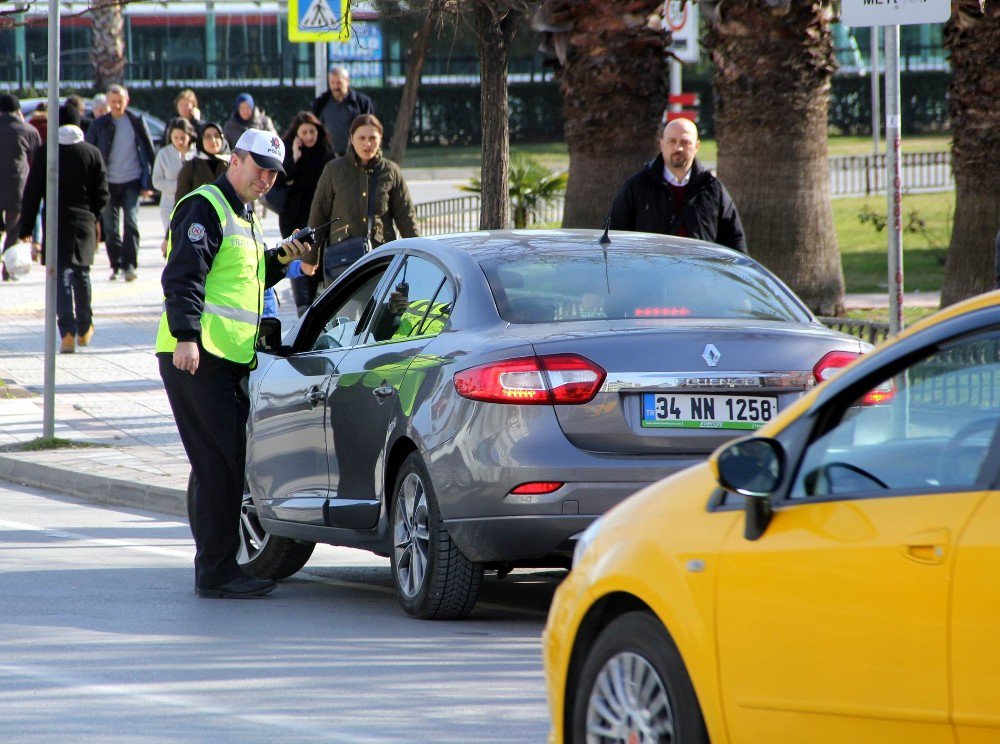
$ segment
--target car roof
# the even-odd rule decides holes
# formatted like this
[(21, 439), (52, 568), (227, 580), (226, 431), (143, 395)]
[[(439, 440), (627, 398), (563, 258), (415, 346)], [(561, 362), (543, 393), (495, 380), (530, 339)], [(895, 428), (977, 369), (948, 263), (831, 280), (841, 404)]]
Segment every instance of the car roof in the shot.
[[(129, 105), (128, 109), (133, 112), (144, 117), (152, 129), (165, 130), (166, 123), (161, 119), (143, 109)], [(20, 100), (20, 108), (23, 116), (28, 116), (35, 111), (39, 103), (48, 103), (48, 97), (44, 98), (29, 98)], [(87, 97), (83, 99), (86, 111), (91, 112), (94, 99)], [(65, 103), (67, 96), (60, 96), (60, 106)]]
[(754, 266), (759, 265), (744, 254), (711, 242), (666, 235), (625, 231), (610, 231), (608, 244), (599, 243), (604, 231), (594, 229), (517, 229), (446, 234), (417, 238), (402, 239), (398, 247), (417, 246), (433, 252), (445, 245), (452, 249), (468, 254), (478, 261), (488, 260), (501, 255), (509, 255), (513, 252), (526, 254), (536, 250), (572, 252), (591, 249), (613, 252), (667, 252), (699, 258), (726, 258), (740, 264)]

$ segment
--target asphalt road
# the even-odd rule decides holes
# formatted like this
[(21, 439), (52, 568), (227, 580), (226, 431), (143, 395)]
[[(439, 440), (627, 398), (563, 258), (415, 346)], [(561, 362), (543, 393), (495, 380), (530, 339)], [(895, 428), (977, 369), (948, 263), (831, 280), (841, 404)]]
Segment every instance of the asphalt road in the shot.
[(361, 551), (320, 546), (306, 568), (265, 598), (254, 600), (202, 600), (193, 595), (193, 547), (187, 524), (150, 512), (99, 507), (29, 488), (0, 483), (0, 740), (20, 743), (70, 741), (133, 742), (458, 742), (544, 742), (547, 729), (539, 635), (561, 571), (516, 572), (502, 582), (490, 576), (473, 615), (463, 622), (425, 622), (404, 617), (393, 595), (387, 561)]

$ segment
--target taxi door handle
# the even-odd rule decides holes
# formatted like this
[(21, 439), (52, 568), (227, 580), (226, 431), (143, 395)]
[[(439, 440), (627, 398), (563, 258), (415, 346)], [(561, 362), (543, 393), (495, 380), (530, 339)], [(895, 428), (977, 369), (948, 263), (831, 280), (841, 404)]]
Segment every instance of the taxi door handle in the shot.
[(918, 563), (931, 565), (943, 563), (947, 554), (947, 549), (950, 544), (950, 535), (948, 530), (944, 528), (938, 528), (915, 533), (909, 536), (904, 540), (903, 547), (905, 557)]
[(391, 396), (394, 392), (394, 388), (386, 383), (384, 383), (378, 387), (374, 388), (372, 392), (376, 397), (383, 398)]

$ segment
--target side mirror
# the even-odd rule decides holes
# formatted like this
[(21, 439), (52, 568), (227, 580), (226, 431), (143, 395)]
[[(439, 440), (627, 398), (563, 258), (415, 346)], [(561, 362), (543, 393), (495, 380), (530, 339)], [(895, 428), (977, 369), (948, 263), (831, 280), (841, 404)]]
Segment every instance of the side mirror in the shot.
[(274, 354), (281, 347), (282, 337), (281, 323), (279, 319), (274, 317), (261, 317), (256, 346), (257, 351), (267, 353)]
[(745, 499), (746, 522), (744, 534), (747, 540), (756, 540), (764, 533), (772, 517), (770, 497), (777, 489), (783, 479), (785, 457), (781, 445), (775, 440), (767, 438), (745, 438), (733, 442), (720, 449), (712, 459), (718, 483), (725, 489), (743, 495)]

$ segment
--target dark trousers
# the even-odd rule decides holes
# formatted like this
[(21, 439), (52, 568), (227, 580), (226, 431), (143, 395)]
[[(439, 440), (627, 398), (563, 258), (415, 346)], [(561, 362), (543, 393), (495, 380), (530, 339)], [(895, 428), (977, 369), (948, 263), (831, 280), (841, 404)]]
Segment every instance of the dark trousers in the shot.
[(90, 266), (74, 265), (59, 267), (57, 287), (57, 323), (60, 336), (71, 334), (75, 336), (84, 334), (90, 327), (92, 320)]
[(300, 277), (296, 277), (289, 279), (292, 289), (298, 316), (304, 315), (305, 310), (309, 308), (316, 296), (319, 286), (320, 278), (318, 273), (312, 276), (304, 275)]
[[(109, 183), (110, 199), (102, 214), (102, 234), (106, 243), (110, 265), (113, 270), (123, 270), (137, 267), (137, 257), (140, 237), (138, 225), (138, 211), (140, 191), (140, 180), (120, 184)], [(120, 223), (123, 215), (124, 230)]]
[(216, 587), (242, 575), (237, 560), (239, 545), (239, 524), (244, 483), (246, 440), (246, 425), (249, 409), (247, 390), (248, 367), (227, 361), (200, 349), (200, 364), (194, 376), (173, 366), (172, 354), (158, 353), (159, 370), (182, 442), (193, 470), (193, 510), (191, 526), (196, 548), (195, 563), (195, 587)]
[[(19, 226), (20, 210), (7, 209), (5, 210), (0, 210), (0, 229), (5, 233), (2, 248), (4, 251), (19, 240), (18, 230)], [(0, 271), (4, 280), (8, 279), (8, 274), (5, 266), (0, 261)]]

